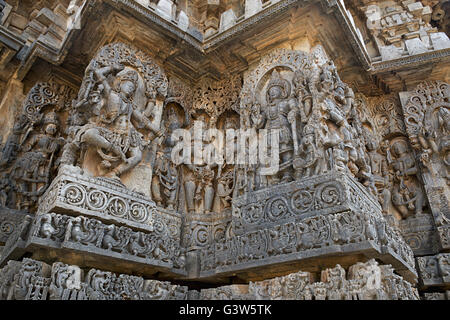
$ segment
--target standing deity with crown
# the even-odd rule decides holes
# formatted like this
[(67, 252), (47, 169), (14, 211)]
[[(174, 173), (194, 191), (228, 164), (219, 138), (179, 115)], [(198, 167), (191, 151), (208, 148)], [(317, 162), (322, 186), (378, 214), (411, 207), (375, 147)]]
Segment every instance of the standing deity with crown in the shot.
[(274, 142), (270, 139), (272, 136), (271, 130), (279, 130), (279, 172), (272, 177), (272, 182), (278, 182), (281, 178), (281, 182), (290, 182), (293, 178), (292, 165), (292, 161), (294, 153), (294, 140), (292, 132), (292, 126), (288, 119), (292, 117), (288, 116), (296, 109), (296, 101), (291, 95), (291, 86), (290, 82), (282, 77), (279, 72), (275, 69), (272, 73), (266, 89), (266, 105), (263, 111), (262, 116), (256, 124), (258, 128), (268, 129), (268, 148), (272, 148)]

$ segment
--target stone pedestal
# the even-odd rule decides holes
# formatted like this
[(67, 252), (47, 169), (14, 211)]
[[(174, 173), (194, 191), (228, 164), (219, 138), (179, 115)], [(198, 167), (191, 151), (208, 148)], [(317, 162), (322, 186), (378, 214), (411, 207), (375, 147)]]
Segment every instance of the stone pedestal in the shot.
[(64, 262), (86, 267), (100, 268), (108, 264), (108, 271), (140, 270), (144, 274), (151, 275), (157, 273), (166, 274), (168, 278), (185, 277), (185, 253), (180, 243), (181, 237), (181, 214), (157, 209), (154, 203), (144, 195), (127, 189), (119, 181), (102, 178), (87, 177), (74, 167), (70, 170), (66, 166), (55, 179), (41, 198), (38, 211), (34, 217), (28, 216), (8, 238), (0, 260), (2, 266), (10, 259), (16, 259), (27, 252), (32, 252), (41, 259), (46, 260), (56, 256)]
[(258, 280), (273, 276), (278, 276), (300, 269), (313, 272), (318, 265), (334, 265), (338, 263), (344, 266), (369, 258), (376, 258), (386, 263), (392, 264), (397, 271), (410, 281), (415, 282), (417, 276), (414, 266), (413, 252), (400, 235), (400, 231), (393, 228), (384, 220), (379, 203), (358, 183), (343, 173), (329, 173), (249, 193), (233, 200), (232, 236), (202, 249), (200, 256), (201, 265), (200, 278), (208, 278), (218, 276), (236, 275), (245, 280)]

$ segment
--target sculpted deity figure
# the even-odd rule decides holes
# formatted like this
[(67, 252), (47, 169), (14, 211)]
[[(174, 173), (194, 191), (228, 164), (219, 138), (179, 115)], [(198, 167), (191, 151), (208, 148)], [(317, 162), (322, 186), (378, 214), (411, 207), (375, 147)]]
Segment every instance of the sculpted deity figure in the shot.
[(58, 129), (59, 122), (56, 114), (52, 112), (45, 116), (43, 120), (44, 132), (33, 136), (23, 149), (25, 153), (17, 159), (11, 170), (11, 180), (15, 182), (14, 189), (17, 194), (18, 209), (28, 209), (46, 189), (49, 183), (50, 171), (57, 160), (55, 156), (64, 143), (64, 139), (56, 136)]
[(450, 111), (448, 108), (444, 107), (440, 107), (438, 113), (438, 120), (439, 126), (443, 135), (449, 135), (450, 133)]
[(439, 127), (442, 137), (439, 143), (439, 151), (442, 156), (443, 162), (445, 166), (445, 171), (443, 174), (444, 178), (447, 180), (447, 184), (450, 184), (450, 113), (449, 109), (445, 107), (441, 107), (438, 112), (438, 121)]
[[(163, 135), (158, 129), (147, 117), (142, 114), (140, 108), (134, 103), (134, 97), (138, 88), (139, 75), (134, 69), (127, 69), (122, 65), (116, 64), (111, 66), (96, 69), (94, 73), (95, 80), (98, 85), (96, 90), (91, 90), (77, 105), (88, 105), (91, 109), (92, 114), (89, 123), (78, 129), (73, 143), (84, 148), (92, 147), (96, 149), (97, 153), (102, 159), (100, 166), (100, 170), (106, 177), (118, 179), (124, 173), (138, 165), (142, 159), (142, 151), (145, 145), (142, 134), (137, 131), (133, 121), (140, 128), (149, 129), (157, 137)], [(111, 84), (108, 78), (110, 75), (114, 77), (115, 85)]]
[(322, 66), (322, 68), (320, 76), (320, 84), (323, 91), (326, 91), (331, 92), (334, 88), (336, 81), (338, 80), (336, 69), (333, 62), (331, 61), (328, 62)]
[[(235, 177), (237, 169), (225, 163), (218, 169), (217, 180), (217, 189), (216, 194), (219, 198), (223, 209), (226, 209), (230, 207), (233, 194), (235, 187)], [(231, 118), (226, 118), (224, 128), (225, 132), (229, 129), (237, 129), (236, 122)], [(232, 152), (234, 153), (237, 149), (236, 143), (234, 143)]]
[(163, 198), (163, 193), (166, 200), (168, 210), (173, 210), (176, 203), (176, 199), (178, 190), (179, 182), (178, 167), (171, 161), (171, 151), (176, 143), (172, 137), (172, 133), (181, 127), (178, 117), (173, 108), (169, 109), (167, 130), (162, 145), (162, 150), (157, 150), (157, 157), (155, 161), (152, 185), (152, 192), (154, 200), (157, 202), (158, 206), (162, 206)]
[(16, 120), (12, 129), (12, 133), (8, 137), (7, 141), (3, 147), (0, 162), (0, 167), (3, 167), (9, 164), (15, 158), (20, 147), (26, 138), (27, 134), (30, 130), (28, 129), (31, 127), (31, 123), (27, 117), (23, 114), (20, 114)]
[[(214, 168), (218, 165), (213, 163), (214, 164), (203, 164), (199, 165), (195, 164), (187, 164), (184, 178), (184, 182), (186, 201), (187, 208), (189, 213), (195, 213), (203, 202), (203, 213), (210, 213), (213, 205), (215, 192), (213, 185), (215, 174)], [(197, 117), (197, 121), (204, 123), (206, 123), (205, 115), (201, 114)], [(191, 129), (191, 136), (194, 137), (193, 126)], [(205, 139), (205, 136), (202, 137), (202, 143)]]
[(0, 174), (0, 207), (6, 207), (7, 205), (8, 199), (10, 198), (9, 195), (12, 189), (11, 187), (11, 183), (6, 172)]
[(326, 161), (324, 157), (323, 151), (319, 148), (317, 146), (315, 139), (314, 127), (307, 125), (304, 129), (304, 134), (301, 140), (301, 143), (299, 149), (299, 156), (294, 161), (295, 176), (297, 180), (302, 177), (309, 177), (314, 175), (318, 175), (326, 171)]
[(421, 187), (417, 180), (417, 176), (418, 170), (413, 156), (408, 151), (406, 142), (402, 141), (397, 141), (391, 146), (391, 151), (395, 159), (392, 164), (395, 173), (394, 176), (394, 187), (392, 193), (392, 202), (404, 219), (413, 213), (417, 214), (421, 214), (425, 203), (425, 198)]
[[(294, 118), (290, 112), (295, 110), (297, 103), (295, 98), (291, 97), (291, 86), (288, 80), (284, 79), (277, 70), (273, 70), (272, 74), (266, 89), (266, 103), (265, 110), (261, 113), (261, 117), (256, 123), (258, 128), (263, 128), (271, 130), (279, 130), (279, 143), (280, 165), (280, 170), (276, 176), (272, 177), (276, 183), (279, 179), (279, 175), (281, 178), (281, 182), (288, 182), (292, 180), (292, 161), (294, 152), (294, 143), (292, 131), (292, 126), (289, 120)], [(269, 146), (271, 145), (271, 141), (269, 141)]]
[(232, 196), (234, 189), (234, 179), (235, 181), (234, 174), (234, 170), (229, 170), (227, 171), (222, 173), (218, 178), (217, 191), (217, 195), (220, 199), (223, 210), (224, 209), (230, 208), (231, 204)]
[(388, 207), (391, 200), (391, 195), (389, 186), (388, 165), (386, 158), (378, 152), (379, 147), (379, 143), (375, 137), (369, 140), (366, 145), (368, 152), (368, 160), (371, 170), (371, 174), (373, 181), (374, 187), (376, 188), (379, 202), (381, 203), (383, 212), (386, 213), (388, 212)]
[(189, 164), (188, 163), (187, 168), (191, 171), (192, 175), (187, 176), (185, 183), (186, 199), (188, 211), (191, 213), (195, 212), (196, 208), (198, 208), (203, 201), (203, 209), (204, 213), (210, 213), (212, 209), (215, 191), (213, 187), (213, 183), (215, 175), (215, 173), (211, 165), (200, 166)]
[(308, 83), (305, 73), (301, 70), (297, 70), (294, 76), (293, 81), (295, 88), (295, 95), (297, 98), (299, 105), (300, 118), (302, 123), (307, 123), (312, 110), (312, 96), (309, 90)]

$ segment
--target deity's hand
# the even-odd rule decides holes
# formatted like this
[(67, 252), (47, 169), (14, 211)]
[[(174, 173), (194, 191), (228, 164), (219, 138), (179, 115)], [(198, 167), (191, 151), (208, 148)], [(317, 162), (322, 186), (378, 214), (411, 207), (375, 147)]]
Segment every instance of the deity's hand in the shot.
[(289, 111), (288, 115), (287, 119), (288, 118), (289, 123), (293, 124), (295, 122), (296, 118), (296, 110), (293, 110)]

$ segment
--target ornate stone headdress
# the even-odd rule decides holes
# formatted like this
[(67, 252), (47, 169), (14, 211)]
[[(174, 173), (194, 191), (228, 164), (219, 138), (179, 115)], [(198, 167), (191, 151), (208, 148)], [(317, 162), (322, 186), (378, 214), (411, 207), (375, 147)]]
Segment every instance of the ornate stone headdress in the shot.
[(43, 122), (44, 125), (50, 124), (53, 124), (57, 126), (59, 125), (59, 122), (57, 114), (54, 112), (50, 112), (44, 117)]
[(120, 76), (119, 81), (120, 79), (120, 82), (126, 81), (130, 81), (134, 83), (135, 87), (137, 87), (138, 81), (138, 76), (137, 72), (133, 70), (130, 70), (125, 73), (121, 75)]
[(278, 87), (281, 88), (282, 92), (282, 96), (281, 98), (285, 99), (289, 97), (291, 92), (291, 86), (288, 80), (282, 78), (278, 71), (275, 69), (272, 73), (271, 77), (267, 86), (267, 90), (266, 99), (268, 101), (270, 101), (269, 92), (270, 88), (274, 87)]
[(230, 118), (228, 117), (225, 119), (224, 128), (226, 128), (228, 124), (229, 126), (230, 124), (231, 128), (236, 129), (239, 127), (238, 124), (238, 123), (234, 118)]

